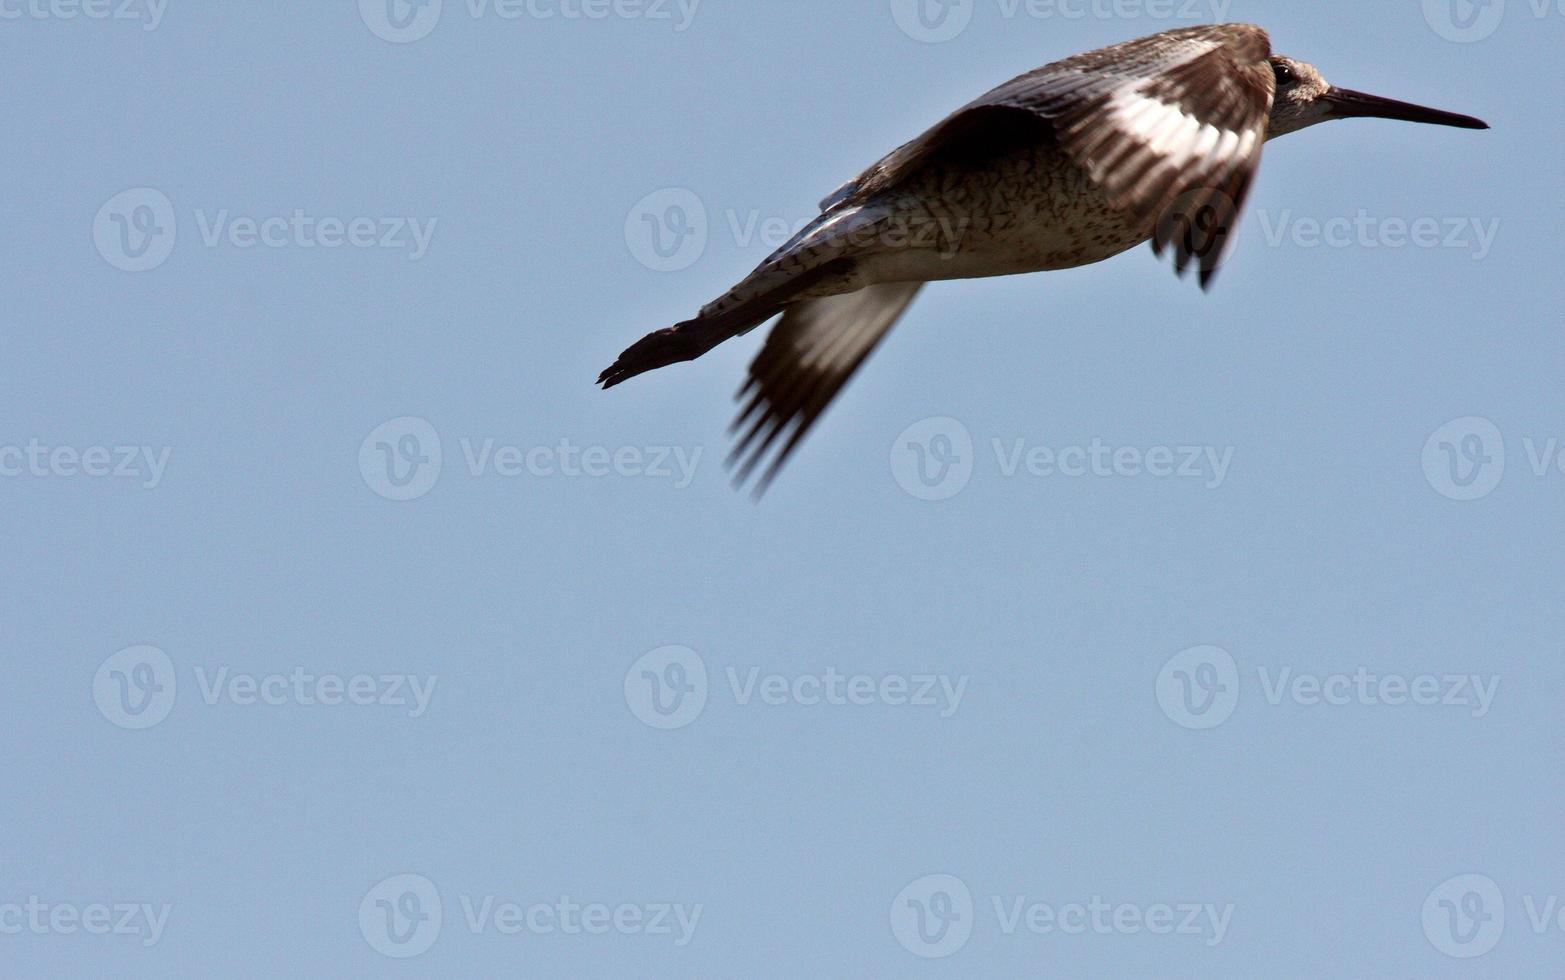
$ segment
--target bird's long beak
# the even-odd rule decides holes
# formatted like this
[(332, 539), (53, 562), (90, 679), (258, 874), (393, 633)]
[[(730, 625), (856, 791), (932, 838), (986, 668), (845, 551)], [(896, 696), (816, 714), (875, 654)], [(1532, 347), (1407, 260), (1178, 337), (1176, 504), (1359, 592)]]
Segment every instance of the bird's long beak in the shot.
[(1477, 118), (1341, 88), (1332, 87), (1324, 97), (1338, 118), (1382, 118), (1470, 129), (1489, 129), (1489, 124)]

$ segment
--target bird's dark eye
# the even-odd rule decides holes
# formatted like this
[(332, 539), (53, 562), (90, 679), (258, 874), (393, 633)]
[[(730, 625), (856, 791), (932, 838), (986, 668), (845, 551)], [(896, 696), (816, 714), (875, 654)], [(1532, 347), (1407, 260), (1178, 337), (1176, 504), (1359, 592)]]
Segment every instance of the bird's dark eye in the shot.
[(1293, 69), (1286, 64), (1279, 62), (1274, 64), (1274, 70), (1277, 84), (1280, 86), (1290, 84), (1295, 80), (1295, 75)]

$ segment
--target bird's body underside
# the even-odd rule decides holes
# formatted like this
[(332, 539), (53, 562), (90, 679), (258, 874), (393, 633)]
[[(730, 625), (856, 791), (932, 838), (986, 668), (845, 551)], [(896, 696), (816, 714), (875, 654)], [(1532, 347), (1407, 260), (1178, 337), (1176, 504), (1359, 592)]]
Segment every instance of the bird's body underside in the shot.
[[(855, 205), (827, 211), (804, 235), (827, 244), (818, 254), (852, 260), (851, 272), (805, 291), (800, 300), (890, 282), (925, 282), (1053, 271), (1098, 262), (1131, 248), (1149, 238), (1149, 230), (1135, 227), (1125, 213), (1113, 207), (1102, 189), (1058, 148), (1050, 136), (1024, 124), (1017, 135), (1020, 145), (988, 148), (988, 152), (931, 163), (898, 184)], [(795, 244), (776, 257), (783, 260), (811, 255), (810, 247)]]
[(763, 487), (926, 282), (1059, 270), (1102, 261), (1148, 240), (1174, 252), (1176, 268), (1199, 267), (1203, 285), (1210, 282), (1247, 192), (1265, 139), (1330, 118), (1327, 97), (1364, 100), (1371, 108), (1356, 112), (1478, 128), (1478, 121), (1330, 88), (1309, 65), (1273, 57), (1264, 31), (1249, 24), (1180, 29), (1057, 62), (1004, 84), (889, 155), (825, 200), (819, 217), (694, 319), (650, 335), (627, 350), (599, 379), (607, 388), (649, 370), (692, 358), (783, 313), (751, 368), (736, 429), (744, 430), (732, 458), (743, 481), (780, 441)]

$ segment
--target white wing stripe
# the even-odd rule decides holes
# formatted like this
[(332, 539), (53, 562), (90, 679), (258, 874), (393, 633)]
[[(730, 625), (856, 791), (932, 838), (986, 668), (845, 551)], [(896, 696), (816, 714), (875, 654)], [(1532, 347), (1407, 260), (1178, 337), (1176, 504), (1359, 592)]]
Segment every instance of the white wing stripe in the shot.
[(1122, 90), (1110, 101), (1104, 136), (1116, 131), (1142, 142), (1151, 153), (1169, 158), (1168, 163), (1180, 167), (1247, 154), (1254, 143), (1254, 131), (1241, 134), (1219, 128), (1185, 112), (1177, 106), (1135, 91)]

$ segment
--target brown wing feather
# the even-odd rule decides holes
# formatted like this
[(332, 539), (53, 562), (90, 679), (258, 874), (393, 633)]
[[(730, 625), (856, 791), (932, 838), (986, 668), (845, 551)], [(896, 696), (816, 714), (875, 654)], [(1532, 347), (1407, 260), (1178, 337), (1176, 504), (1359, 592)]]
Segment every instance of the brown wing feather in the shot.
[(748, 380), (738, 397), (748, 399), (733, 425), (734, 432), (749, 425), (729, 457), (729, 466), (738, 466), (734, 483), (743, 484), (783, 436), (788, 436), (756, 488), (760, 494), (830, 403), (900, 317), (922, 287), (921, 282), (874, 285), (853, 293), (803, 301), (788, 308), (751, 366)]
[(902, 181), (934, 156), (983, 137), (984, 132), (1013, 126), (1018, 113), (1047, 121), (1067, 153), (1105, 189), (1112, 203), (1145, 227), (1159, 253), (1172, 246), (1177, 270), (1183, 273), (1193, 260), (1200, 265), (1203, 286), (1211, 281), (1258, 164), (1275, 90), (1267, 32), (1255, 25), (1227, 24), (1180, 29), (1068, 58), (1013, 79), (953, 114), (917, 139), (894, 151), (828, 199), (837, 203), (867, 198)]

